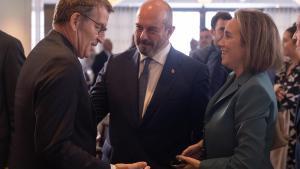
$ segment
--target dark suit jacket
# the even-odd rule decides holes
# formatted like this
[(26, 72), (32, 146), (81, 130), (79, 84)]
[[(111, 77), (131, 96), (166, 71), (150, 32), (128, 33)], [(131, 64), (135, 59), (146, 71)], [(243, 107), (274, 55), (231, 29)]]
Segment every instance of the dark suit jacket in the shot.
[(102, 118), (110, 111), (110, 139), (113, 149), (112, 158), (112, 162), (131, 162), (143, 160), (148, 162), (153, 169), (170, 168), (170, 161), (175, 159), (175, 156), (180, 153), (187, 146), (192, 143), (191, 136), (194, 132), (196, 139), (200, 139), (200, 135), (202, 128), (203, 115), (208, 101), (208, 71), (205, 65), (197, 62), (172, 48), (171, 49), (166, 60), (165, 64), (150, 103), (142, 120), (139, 119), (138, 106), (138, 89), (139, 55), (136, 49), (131, 49), (117, 56), (112, 56), (105, 68), (100, 72), (96, 83), (91, 92), (92, 101), (96, 111)]
[(105, 51), (103, 49), (103, 51), (96, 55), (93, 63), (91, 67), (93, 71), (95, 77), (94, 80), (93, 84), (95, 83), (96, 79), (97, 76), (99, 72), (104, 66), (104, 65), (107, 61), (109, 57)]
[(230, 71), (229, 69), (222, 65), (221, 52), (219, 48), (214, 45), (211, 45), (205, 48), (198, 49), (191, 53), (191, 56), (195, 59), (208, 66), (210, 81), (210, 96), (214, 96), (214, 95), (222, 86), (225, 82)]
[(13, 169), (97, 169), (101, 168), (105, 169), (110, 168), (109, 164), (104, 163), (95, 157), (96, 142), (96, 121), (95, 116), (91, 110), (91, 106), (88, 93), (81, 66), (72, 46), (68, 40), (62, 35), (55, 31), (51, 31), (31, 52), (22, 69), (17, 83), (15, 103), (15, 131), (12, 138), (12, 148), (9, 167)]
[(266, 72), (254, 75), (249, 73), (242, 74), (238, 79), (234, 79), (236, 74), (232, 73), (224, 85), (209, 102), (205, 115), (205, 133), (204, 140), (207, 159), (203, 160), (200, 165), (200, 169), (225, 169), (229, 168), (234, 169), (268, 169), (272, 168), (269, 157), (275, 129), (275, 123), (277, 115), (277, 106), (276, 97), (273, 90), (272, 84)]
[(10, 133), (13, 128), (13, 123), (14, 99), (15, 89), (17, 81), (18, 76), (22, 65), (25, 60), (24, 51), (21, 42), (17, 39), (1, 31), (0, 32), (0, 169), (4, 168), (5, 163), (7, 163), (9, 145), (10, 141)]

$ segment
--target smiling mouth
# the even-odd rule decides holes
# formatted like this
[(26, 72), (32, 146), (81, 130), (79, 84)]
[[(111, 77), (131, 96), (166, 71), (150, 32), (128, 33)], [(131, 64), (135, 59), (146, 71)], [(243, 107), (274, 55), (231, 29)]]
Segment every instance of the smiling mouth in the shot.
[(97, 46), (98, 42), (94, 42), (90, 45), (94, 47)]

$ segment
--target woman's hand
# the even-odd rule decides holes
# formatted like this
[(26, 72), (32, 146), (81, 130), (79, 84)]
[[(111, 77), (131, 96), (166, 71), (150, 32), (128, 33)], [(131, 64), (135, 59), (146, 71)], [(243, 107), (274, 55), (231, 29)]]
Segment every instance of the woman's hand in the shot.
[(201, 154), (201, 152), (203, 145), (203, 140), (200, 140), (199, 142), (186, 148), (181, 154), (181, 155), (191, 157), (195, 159), (199, 159)]
[(277, 100), (280, 101), (283, 99), (284, 99), (285, 95), (285, 93), (282, 86), (283, 85), (277, 84), (274, 85), (274, 89), (276, 96)]
[(185, 164), (181, 169), (198, 169), (200, 168), (200, 164), (201, 162), (199, 160), (189, 157), (181, 155), (178, 155), (176, 158), (179, 160), (183, 161)]

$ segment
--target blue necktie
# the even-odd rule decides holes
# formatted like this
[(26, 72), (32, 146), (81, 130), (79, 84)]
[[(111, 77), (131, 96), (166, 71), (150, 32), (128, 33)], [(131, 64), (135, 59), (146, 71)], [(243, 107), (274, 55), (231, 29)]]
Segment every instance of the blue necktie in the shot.
[(145, 97), (146, 93), (147, 87), (149, 76), (149, 64), (151, 60), (152, 59), (148, 57), (144, 59), (144, 68), (140, 76), (139, 81), (139, 114), (141, 119), (143, 115), (143, 110)]

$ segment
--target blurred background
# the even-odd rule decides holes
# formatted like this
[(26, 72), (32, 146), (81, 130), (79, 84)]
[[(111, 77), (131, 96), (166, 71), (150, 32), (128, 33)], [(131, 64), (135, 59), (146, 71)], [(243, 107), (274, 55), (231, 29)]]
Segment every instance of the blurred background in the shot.
[[(285, 29), (293, 24), (296, 20), (298, 14), (300, 14), (300, 0), (167, 0), (174, 10), (173, 24), (176, 28), (171, 40), (171, 42), (174, 47), (188, 55), (190, 48), (190, 43), (191, 39), (199, 40), (199, 34), (200, 28), (205, 27), (210, 29), (210, 22), (213, 15), (218, 11), (229, 11), (232, 15), (237, 8), (255, 8), (263, 11), (271, 15), (278, 27), (281, 36)], [(0, 29), (20, 39), (25, 49), (26, 56), (32, 48), (48, 33), (51, 28), (52, 17), (55, 5), (59, 0), (0, 0)], [(113, 45), (113, 49), (112, 53), (119, 53), (129, 48), (132, 42), (132, 36), (135, 26), (135, 16), (138, 8), (144, 0), (110, 0), (114, 6), (115, 12), (110, 15), (108, 26), (108, 30), (105, 37), (111, 39)]]

